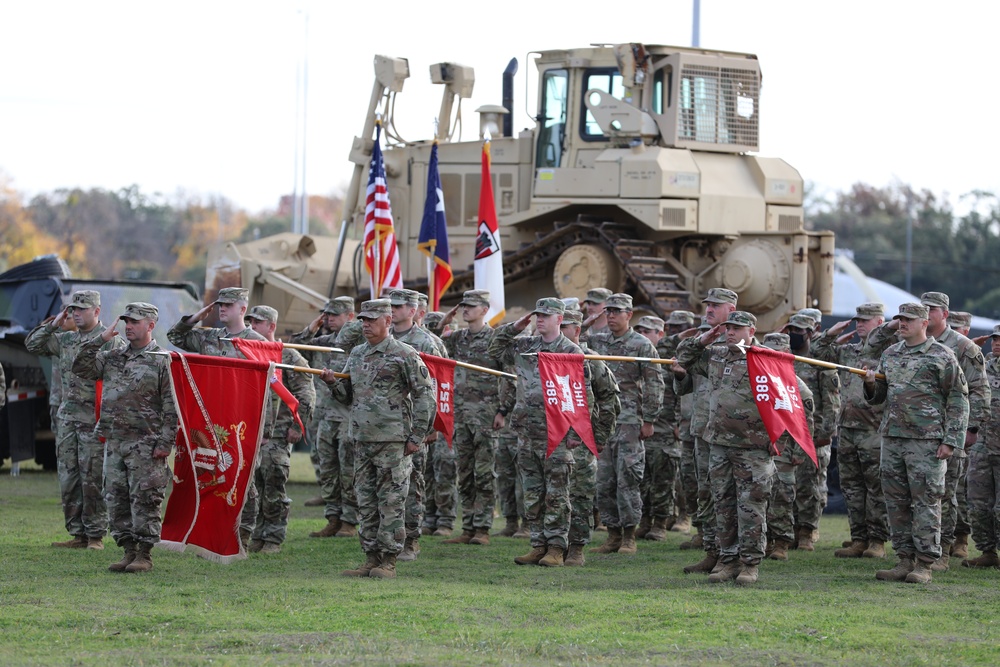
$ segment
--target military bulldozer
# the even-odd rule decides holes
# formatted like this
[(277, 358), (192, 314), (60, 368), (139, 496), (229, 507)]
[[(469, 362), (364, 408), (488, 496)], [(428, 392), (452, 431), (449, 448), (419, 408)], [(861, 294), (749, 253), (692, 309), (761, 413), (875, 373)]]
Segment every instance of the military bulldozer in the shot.
[[(514, 135), (512, 122), (514, 59), (504, 74), (504, 105), (480, 107), (480, 138), (470, 142), (454, 138), (462, 100), (472, 96), (474, 69), (451, 62), (431, 65), (431, 82), (444, 85), (437, 137), (454, 281), (444, 300), (452, 302), (473, 285), (472, 263), (477, 233), (482, 137), (491, 134), (493, 188), (503, 247), (507, 307), (530, 306), (539, 296), (583, 297), (588, 288), (603, 286), (632, 293), (638, 307), (665, 316), (674, 309), (700, 310), (700, 300), (710, 287), (725, 287), (738, 292), (741, 307), (756, 313), (761, 331), (775, 328), (800, 307), (817, 307), (828, 313), (832, 303), (834, 235), (804, 230), (802, 177), (782, 159), (755, 156), (759, 144), (761, 71), (756, 55), (657, 45), (622, 44), (533, 53), (538, 76), (535, 125)], [(381, 111), (386, 140), (384, 159), (405, 284), (418, 289), (426, 285), (427, 261), (417, 248), (432, 140), (406, 141), (394, 130), (395, 100), (410, 72), (407, 59), (375, 56), (375, 81), (363, 134), (355, 138), (349, 159), (356, 165), (345, 203), (345, 220), (328, 292), (367, 294), (367, 284), (360, 270), (364, 211), (364, 189), (373, 147), (376, 112)]]

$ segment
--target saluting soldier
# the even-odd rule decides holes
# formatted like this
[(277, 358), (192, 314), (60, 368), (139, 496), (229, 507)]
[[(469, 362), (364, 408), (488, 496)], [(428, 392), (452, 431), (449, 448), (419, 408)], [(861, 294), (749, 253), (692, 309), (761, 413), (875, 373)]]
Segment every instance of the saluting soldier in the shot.
[[(233, 338), (242, 338), (250, 340), (265, 340), (244, 322), (248, 306), (249, 290), (245, 288), (229, 287), (219, 290), (217, 299), (192, 315), (185, 316), (168, 331), (167, 338), (175, 346), (185, 351), (212, 356), (235, 358), (245, 358), (232, 342), (222, 339)], [(223, 326), (215, 328), (194, 328), (218, 305), (218, 319)]]

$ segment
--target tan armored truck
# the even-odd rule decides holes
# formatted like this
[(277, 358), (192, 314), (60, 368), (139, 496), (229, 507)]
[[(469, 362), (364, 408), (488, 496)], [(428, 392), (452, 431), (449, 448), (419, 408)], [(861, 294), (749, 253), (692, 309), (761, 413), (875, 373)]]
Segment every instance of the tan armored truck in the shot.
[[(756, 313), (761, 331), (775, 328), (800, 307), (816, 307), (828, 313), (832, 300), (834, 235), (804, 231), (802, 177), (782, 159), (759, 157), (761, 70), (755, 55), (658, 45), (622, 44), (533, 53), (538, 75), (527, 78), (536, 88), (535, 126), (512, 132), (514, 59), (504, 74), (504, 105), (479, 107), (479, 135), (466, 142), (456, 137), (462, 99), (470, 98), (475, 84), (472, 67), (443, 62), (430, 67), (432, 82), (444, 85), (437, 136), (454, 282), (444, 301), (454, 301), (473, 284), (472, 262), (477, 232), (482, 136), (491, 135), (493, 189), (503, 245), (507, 308), (510, 316), (542, 296), (583, 297), (589, 288), (601, 286), (633, 293), (638, 307), (665, 316), (674, 309), (700, 310), (700, 300), (710, 287), (726, 287), (739, 293), (741, 307)], [(375, 56), (375, 80), (363, 132), (354, 141), (349, 159), (356, 165), (344, 208), (345, 219), (335, 258), (316, 253), (305, 236), (303, 253), (295, 237), (283, 240), (287, 259), (298, 252), (316, 266), (332, 261), (325, 288), (315, 285), (313, 301), (341, 293), (368, 295), (361, 251), (366, 183), (373, 144), (376, 113), (381, 113), (388, 185), (405, 284), (419, 289), (426, 285), (427, 261), (417, 248), (432, 139), (408, 142), (395, 131), (394, 103), (410, 73), (406, 59)], [(267, 272), (251, 259), (243, 271), (245, 285), (250, 274)]]

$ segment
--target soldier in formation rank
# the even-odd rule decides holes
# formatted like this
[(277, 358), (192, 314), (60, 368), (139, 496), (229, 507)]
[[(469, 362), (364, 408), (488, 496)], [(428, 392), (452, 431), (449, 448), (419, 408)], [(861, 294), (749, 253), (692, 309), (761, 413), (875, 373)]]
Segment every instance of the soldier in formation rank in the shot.
[(963, 567), (982, 568), (1000, 567), (997, 551), (1000, 539), (1000, 324), (988, 337), (991, 347), (991, 352), (986, 361), (986, 372), (991, 391), (991, 405), (986, 422), (981, 425), (980, 436), (970, 449), (967, 481), (970, 523), (972, 527), (972, 536), (981, 554), (978, 558), (967, 558), (962, 563)]

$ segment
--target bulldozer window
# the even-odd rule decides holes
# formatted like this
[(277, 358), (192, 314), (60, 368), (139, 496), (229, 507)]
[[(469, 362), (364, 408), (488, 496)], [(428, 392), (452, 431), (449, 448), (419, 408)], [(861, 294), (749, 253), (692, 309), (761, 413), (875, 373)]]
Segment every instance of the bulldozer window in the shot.
[(556, 168), (560, 166), (564, 140), (568, 101), (568, 73), (565, 69), (547, 70), (543, 75), (542, 90), (542, 98), (539, 119), (539, 134), (536, 159), (536, 168)]
[[(625, 94), (623, 79), (616, 68), (601, 68), (588, 70), (584, 74), (584, 80), (582, 90), (584, 94), (592, 89), (596, 89), (609, 94), (621, 100)], [(587, 108), (581, 95), (581, 107), (584, 113), (582, 115), (583, 121), (581, 131), (581, 136), (584, 141), (607, 141), (608, 137), (603, 132), (591, 112)]]

